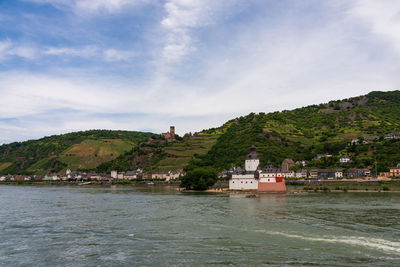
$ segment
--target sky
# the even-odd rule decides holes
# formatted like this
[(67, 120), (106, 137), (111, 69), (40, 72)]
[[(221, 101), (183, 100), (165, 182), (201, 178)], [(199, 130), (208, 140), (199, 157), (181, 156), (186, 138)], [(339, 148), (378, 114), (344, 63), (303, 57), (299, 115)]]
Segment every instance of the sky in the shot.
[(325, 0), (133, 0), (0, 0), (0, 144), (39, 138), (45, 136), (89, 129), (103, 129), (149, 131), (159, 133), (167, 131), (170, 125), (175, 125), (178, 134), (216, 127), (231, 119), (253, 112), (269, 112), (296, 108), (364, 94), (375, 90), (385, 91), (400, 89), (400, 1), (396, 0)]

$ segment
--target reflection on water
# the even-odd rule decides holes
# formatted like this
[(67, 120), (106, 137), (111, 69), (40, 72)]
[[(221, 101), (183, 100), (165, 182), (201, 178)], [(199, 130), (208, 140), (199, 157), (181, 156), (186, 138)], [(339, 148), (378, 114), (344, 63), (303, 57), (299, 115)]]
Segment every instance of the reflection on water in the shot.
[(197, 265), (201, 264), (236, 265), (289, 265), (392, 266), (400, 264), (400, 226), (398, 222), (400, 207), (400, 195), (383, 193), (367, 194), (335, 193), (316, 193), (299, 195), (273, 194), (263, 194), (256, 198), (247, 198), (243, 195), (206, 194), (202, 193), (196, 194), (182, 193), (173, 187), (143, 185), (132, 187), (20, 187), (4, 186), (0, 188), (0, 265), (115, 265), (160, 265)]
[(281, 216), (286, 215), (286, 194), (261, 194), (254, 198), (246, 198), (244, 194), (230, 194), (229, 197), (229, 204), (238, 211), (236, 212), (245, 216), (252, 216), (271, 220), (272, 218), (276, 219), (276, 216)]

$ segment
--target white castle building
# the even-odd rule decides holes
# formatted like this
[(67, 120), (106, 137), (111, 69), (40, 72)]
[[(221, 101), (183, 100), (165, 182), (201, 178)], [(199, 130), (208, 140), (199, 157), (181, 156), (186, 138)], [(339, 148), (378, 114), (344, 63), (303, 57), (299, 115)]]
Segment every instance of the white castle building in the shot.
[(251, 151), (248, 155), (245, 161), (245, 169), (239, 168), (234, 169), (231, 176), (229, 180), (229, 190), (246, 190), (269, 191), (286, 191), (286, 188), (284, 179), (284, 175), (280, 169), (275, 168), (269, 163), (262, 171), (259, 167), (259, 158), (255, 146), (251, 146)]

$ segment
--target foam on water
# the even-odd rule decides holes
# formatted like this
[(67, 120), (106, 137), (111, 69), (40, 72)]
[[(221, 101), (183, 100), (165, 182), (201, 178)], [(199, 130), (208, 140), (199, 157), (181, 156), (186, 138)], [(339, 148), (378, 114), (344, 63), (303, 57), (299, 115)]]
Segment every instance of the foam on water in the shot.
[(284, 236), (290, 238), (305, 240), (314, 242), (337, 243), (341, 243), (356, 246), (366, 247), (371, 249), (375, 249), (387, 252), (391, 252), (400, 253), (400, 242), (396, 242), (383, 239), (363, 237), (353, 236), (329, 236), (325, 235), (320, 237), (306, 236), (281, 232), (274, 231), (256, 230), (256, 232), (260, 232), (265, 233), (271, 235), (277, 235)]

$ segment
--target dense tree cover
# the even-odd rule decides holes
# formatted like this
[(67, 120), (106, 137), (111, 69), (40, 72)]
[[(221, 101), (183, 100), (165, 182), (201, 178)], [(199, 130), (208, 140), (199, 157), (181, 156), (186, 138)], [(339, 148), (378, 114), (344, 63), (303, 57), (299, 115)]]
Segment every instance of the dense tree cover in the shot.
[(158, 136), (152, 133), (148, 133), (129, 131), (94, 130), (69, 133), (61, 135), (55, 135), (35, 140), (31, 140), (23, 142), (17, 142), (6, 144), (0, 146), (0, 164), (3, 162), (12, 162), (12, 165), (0, 171), (0, 174), (6, 174), (10, 173), (15, 174), (31, 174), (27, 169), (34, 164), (44, 159), (54, 159), (41, 166), (49, 171), (61, 170), (66, 164), (52, 158), (59, 156), (58, 155), (73, 145), (81, 142), (86, 139), (99, 139), (103, 138), (110, 139), (117, 139), (128, 140), (137, 143), (142, 142), (148, 138)]
[[(383, 136), (389, 133), (400, 132), (400, 90), (391, 92), (372, 92), (368, 95), (339, 101), (333, 101), (327, 104), (314, 105), (289, 111), (276, 112), (267, 114), (262, 113), (256, 114), (252, 113), (246, 116), (238, 118), (229, 122), (230, 126), (206, 155), (193, 159), (187, 169), (191, 170), (197, 167), (212, 166), (219, 170), (226, 169), (232, 164), (238, 166), (242, 165), (251, 145), (255, 145), (261, 157), (261, 166), (265, 165), (267, 161), (279, 166), (284, 158), (291, 158), (296, 161), (301, 160), (311, 161), (311, 166), (318, 167), (372, 167), (377, 159), (379, 168), (383, 172), (400, 160), (400, 150), (395, 151), (397, 146), (384, 140)], [(353, 162), (344, 166), (339, 163), (339, 158), (342, 154), (352, 156)], [(319, 160), (313, 160), (316, 155), (325, 153), (334, 155), (330, 158), (323, 158)], [(349, 145), (353, 138), (359, 138), (359, 144)], [(362, 144), (363, 139), (368, 140), (368, 144)]]
[(205, 190), (209, 188), (215, 184), (217, 180), (218, 176), (218, 175), (217, 171), (213, 168), (209, 167), (204, 167), (200, 168), (196, 168), (187, 172), (185, 176), (181, 178), (181, 185), (179, 186), (183, 187), (188, 190)]

